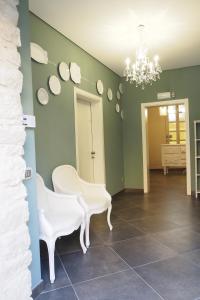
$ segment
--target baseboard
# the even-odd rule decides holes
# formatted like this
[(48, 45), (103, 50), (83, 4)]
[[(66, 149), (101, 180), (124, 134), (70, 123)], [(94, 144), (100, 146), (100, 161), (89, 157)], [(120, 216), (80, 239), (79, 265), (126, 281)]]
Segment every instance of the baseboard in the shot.
[(196, 192), (195, 191), (191, 191), (191, 196), (193, 200), (200, 200), (200, 196), (198, 195), (197, 199), (196, 196)]
[(111, 196), (113, 197), (118, 196), (124, 193), (128, 193), (139, 194), (144, 194), (144, 190), (143, 189), (129, 188), (124, 188), (124, 189), (120, 191), (113, 195)]
[(141, 194), (144, 194), (144, 190), (142, 189), (129, 188), (125, 188), (124, 191), (124, 193)]
[(112, 197), (115, 197), (120, 195), (124, 193), (124, 189), (122, 189), (122, 190), (112, 195)]
[(44, 287), (44, 282), (42, 279), (41, 281), (37, 286), (33, 288), (32, 293), (32, 298), (34, 299), (43, 291)]

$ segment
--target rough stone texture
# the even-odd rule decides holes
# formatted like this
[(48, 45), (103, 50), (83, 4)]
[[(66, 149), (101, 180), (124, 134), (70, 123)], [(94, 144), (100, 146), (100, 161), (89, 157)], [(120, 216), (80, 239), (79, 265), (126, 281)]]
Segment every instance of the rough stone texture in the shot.
[(30, 240), (27, 223), (29, 217), (28, 206), (26, 199), (26, 190), (23, 184), (25, 169), (25, 162), (23, 158), (24, 151), (23, 147), (25, 140), (25, 130), (22, 124), (22, 108), (20, 99), (20, 95), (22, 88), (23, 78), (22, 74), (19, 70), (20, 64), (20, 56), (17, 49), (20, 45), (20, 32), (17, 26), (18, 19), (17, 0), (0, 0), (0, 225), (0, 282), (1, 300), (17, 300), (15, 299), (26, 300), (31, 299), (31, 276), (28, 267), (31, 263)]

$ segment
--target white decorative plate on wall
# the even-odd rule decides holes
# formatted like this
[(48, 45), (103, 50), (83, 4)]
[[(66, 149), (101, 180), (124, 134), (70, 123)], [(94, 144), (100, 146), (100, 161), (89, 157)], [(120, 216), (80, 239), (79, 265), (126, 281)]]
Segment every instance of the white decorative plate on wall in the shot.
[(113, 98), (113, 94), (111, 88), (108, 88), (107, 96), (109, 101), (111, 101)]
[(103, 82), (100, 80), (98, 80), (97, 83), (97, 90), (100, 95), (102, 95), (104, 90)]
[(67, 64), (64, 62), (60, 62), (58, 68), (60, 76), (62, 79), (62, 80), (67, 81), (69, 80), (70, 74), (69, 68)]
[(122, 121), (124, 118), (124, 114), (123, 110), (121, 110), (121, 115), (120, 113), (121, 116)]
[(30, 51), (31, 49), (31, 58), (37, 62), (43, 64), (48, 64), (48, 55), (47, 51), (45, 51), (42, 47), (35, 43), (31, 42)]
[(47, 90), (43, 88), (39, 88), (37, 92), (37, 98), (40, 104), (45, 105), (47, 104), (49, 100), (49, 96), (47, 91), (45, 91)]
[(119, 90), (122, 95), (123, 93), (123, 86), (121, 82), (119, 85)]
[(120, 100), (120, 98), (121, 96), (119, 91), (118, 90), (116, 95), (118, 100)]
[(81, 72), (80, 68), (76, 63), (72, 62), (71, 64), (70, 62), (70, 72), (71, 78), (74, 83), (79, 84), (81, 83)]
[(54, 95), (59, 95), (61, 92), (61, 85), (59, 80), (57, 76), (53, 75), (49, 77), (49, 87), (51, 91)]
[(116, 107), (116, 112), (119, 113), (120, 111), (120, 107), (118, 103), (117, 102), (115, 109)]

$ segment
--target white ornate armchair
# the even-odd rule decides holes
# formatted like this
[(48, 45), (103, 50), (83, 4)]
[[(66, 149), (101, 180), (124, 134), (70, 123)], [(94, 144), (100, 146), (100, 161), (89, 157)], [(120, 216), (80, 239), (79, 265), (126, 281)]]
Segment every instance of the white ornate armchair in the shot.
[(62, 165), (55, 168), (52, 174), (52, 178), (54, 189), (57, 193), (62, 193), (70, 195), (77, 195), (81, 204), (85, 210), (86, 214), (86, 246), (89, 247), (90, 243), (89, 235), (90, 217), (94, 214), (99, 214), (107, 210), (108, 210), (107, 215), (107, 220), (110, 230), (112, 230), (112, 226), (111, 223), (110, 218), (112, 207), (111, 201), (112, 199), (110, 194), (106, 190), (104, 184), (95, 184), (87, 182), (81, 179), (78, 174), (75, 168), (69, 165)]
[(85, 229), (85, 213), (83, 209), (80, 205), (75, 195), (68, 195), (58, 194), (52, 191), (45, 187), (44, 182), (41, 176), (37, 173), (37, 197), (39, 217), (40, 231), (40, 239), (46, 242), (48, 250), (49, 258), (49, 262), (50, 280), (52, 284), (55, 279), (54, 255), (56, 238), (71, 234), (75, 230), (81, 227), (80, 232), (80, 242), (83, 252), (86, 253), (87, 248), (85, 247), (83, 238)]

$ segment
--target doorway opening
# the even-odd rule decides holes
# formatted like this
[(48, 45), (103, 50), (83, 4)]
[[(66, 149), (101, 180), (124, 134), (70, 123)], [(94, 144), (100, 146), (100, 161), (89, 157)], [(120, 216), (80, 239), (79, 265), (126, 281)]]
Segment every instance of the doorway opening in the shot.
[(165, 180), (167, 187), (167, 179), (169, 179), (171, 174), (178, 174), (183, 176), (174, 176), (173, 180), (178, 187), (179, 184), (184, 184), (186, 188), (186, 194), (191, 195), (190, 145), (189, 124), (189, 118), (188, 99), (183, 99), (179, 100), (169, 100), (160, 102), (142, 103), (141, 106), (142, 119), (143, 165), (143, 173), (144, 193), (149, 193), (151, 180), (150, 177), (155, 179), (158, 183), (159, 179)]
[(102, 98), (75, 87), (74, 90), (74, 100), (75, 122), (76, 149), (76, 162), (77, 170), (81, 178), (89, 182), (96, 183), (101, 183), (105, 184), (105, 167), (104, 144), (104, 138), (103, 115), (103, 107)]

